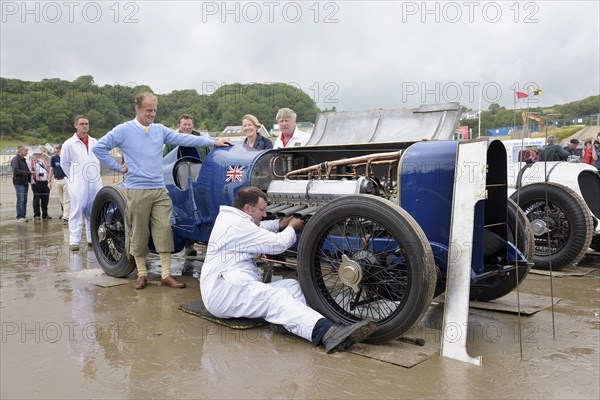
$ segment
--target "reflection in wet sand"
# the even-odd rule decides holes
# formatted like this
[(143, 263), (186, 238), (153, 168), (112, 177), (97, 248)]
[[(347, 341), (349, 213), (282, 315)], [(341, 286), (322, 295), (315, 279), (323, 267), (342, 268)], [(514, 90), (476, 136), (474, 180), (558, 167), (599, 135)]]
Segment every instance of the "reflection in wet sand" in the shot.
[[(598, 269), (583, 277), (554, 278), (554, 295), (563, 299), (555, 305), (556, 340), (552, 338), (552, 316), (548, 308), (529, 317), (522, 317), (523, 361), (520, 357), (517, 315), (471, 308), (466, 334), (469, 353), (483, 356), (483, 366), (477, 367), (435, 355), (409, 369), (350, 353), (328, 355), (293, 335), (273, 333), (265, 327), (243, 331), (231, 330), (179, 311), (179, 305), (199, 298), (198, 282), (191, 276), (202, 266), (199, 260), (178, 260), (189, 288), (178, 290), (158, 286), (156, 276), (151, 276), (151, 284), (142, 291), (133, 290), (133, 279), (129, 277), (126, 285), (103, 288), (78, 279), (74, 272), (98, 267), (94, 254), (84, 246), (77, 252), (70, 252), (65, 245), (66, 230), (58, 220), (16, 225), (13, 205), (3, 203), (1, 207), (0, 317), (2, 324), (2, 340), (0, 344), (0, 398), (433, 398), (600, 398), (600, 258), (588, 255), (581, 263)], [(433, 304), (420, 327), (415, 328), (413, 334), (439, 347), (443, 309)], [(529, 275), (520, 289), (525, 293), (549, 296), (549, 277)], [(57, 202), (50, 201), (50, 215), (58, 215)]]

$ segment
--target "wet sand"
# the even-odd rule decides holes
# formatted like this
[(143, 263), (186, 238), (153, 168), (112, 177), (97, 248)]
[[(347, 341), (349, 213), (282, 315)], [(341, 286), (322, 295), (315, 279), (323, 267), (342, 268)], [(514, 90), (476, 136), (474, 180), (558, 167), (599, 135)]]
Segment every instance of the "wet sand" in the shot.
[[(483, 365), (475, 366), (435, 355), (409, 369), (351, 353), (328, 355), (301, 339), (288, 334), (275, 334), (263, 327), (246, 331), (230, 330), (178, 310), (179, 304), (199, 298), (198, 281), (190, 275), (181, 277), (189, 286), (182, 290), (160, 287), (157, 275), (151, 276), (151, 285), (142, 291), (134, 291), (132, 279), (122, 286), (100, 287), (81, 280), (81, 273), (100, 268), (93, 253), (84, 247), (78, 252), (69, 252), (65, 244), (68, 233), (57, 218), (59, 214), (58, 200), (51, 195), (50, 214), (54, 220), (21, 224), (15, 222), (14, 191), (9, 179), (0, 185), (0, 258), (0, 316), (2, 327), (0, 347), (0, 395), (1, 399), (140, 398), (417, 398), (440, 399), (491, 398), (598, 399), (600, 393), (600, 256), (588, 255), (579, 265), (597, 268), (585, 277), (568, 276), (552, 279), (554, 296), (562, 299), (554, 307), (556, 338), (552, 335), (552, 314), (549, 307), (529, 317), (521, 317), (523, 361), (520, 357), (517, 315), (471, 308), (469, 317), (468, 348), (470, 354), (483, 356)], [(423, 324), (414, 334), (439, 347), (443, 309), (441, 304), (433, 304)], [(550, 279), (546, 276), (528, 275), (519, 293), (550, 296)]]

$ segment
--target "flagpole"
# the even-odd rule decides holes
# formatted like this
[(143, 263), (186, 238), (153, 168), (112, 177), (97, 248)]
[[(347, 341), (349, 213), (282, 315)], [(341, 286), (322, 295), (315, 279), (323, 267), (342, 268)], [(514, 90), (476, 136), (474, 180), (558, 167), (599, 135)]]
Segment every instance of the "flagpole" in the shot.
[(513, 119), (513, 134), (516, 130), (516, 91), (516, 87), (513, 91), (513, 112), (514, 110)]
[[(528, 96), (526, 99), (526, 110), (527, 110), (525, 115), (526, 115), (525, 121), (527, 125), (527, 131), (529, 128), (529, 94), (528, 92)], [(531, 133), (529, 133), (528, 137), (531, 137)], [(525, 133), (525, 128), (524, 130), (524, 135)]]
[(478, 138), (482, 137), (481, 136), (481, 97), (482, 93), (481, 84), (479, 87), (479, 103), (478, 122)]

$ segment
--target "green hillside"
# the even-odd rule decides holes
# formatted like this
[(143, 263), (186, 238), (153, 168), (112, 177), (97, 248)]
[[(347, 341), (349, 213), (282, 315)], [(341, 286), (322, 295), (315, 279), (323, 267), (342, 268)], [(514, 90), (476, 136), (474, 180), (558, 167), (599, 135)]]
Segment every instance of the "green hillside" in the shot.
[[(73, 132), (72, 118), (79, 113), (89, 117), (92, 124), (92, 135), (99, 137), (115, 126), (134, 117), (134, 95), (144, 91), (152, 91), (150, 87), (144, 85), (132, 87), (116, 85), (96, 86), (92, 76), (82, 76), (71, 82), (58, 79), (45, 79), (40, 82), (28, 82), (15, 79), (0, 78), (0, 130), (4, 142), (59, 142)], [(195, 118), (197, 130), (221, 131), (226, 125), (241, 125), (241, 117), (246, 114), (255, 114), (268, 130), (272, 127), (277, 110), (283, 107), (292, 108), (298, 115), (298, 121), (314, 121), (320, 111), (313, 100), (305, 93), (296, 87), (284, 83), (262, 84), (242, 84), (237, 83), (222, 86), (209, 95), (202, 95), (193, 90), (180, 90), (165, 94), (157, 94), (159, 105), (156, 121), (168, 126), (175, 126), (177, 118), (183, 113), (189, 113)]]

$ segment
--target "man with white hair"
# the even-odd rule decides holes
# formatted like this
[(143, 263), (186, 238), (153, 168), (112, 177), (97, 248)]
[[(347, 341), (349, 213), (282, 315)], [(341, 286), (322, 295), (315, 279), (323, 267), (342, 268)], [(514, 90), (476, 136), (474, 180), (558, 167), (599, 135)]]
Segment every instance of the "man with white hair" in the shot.
[(282, 108), (277, 113), (276, 117), (281, 133), (275, 142), (273, 147), (276, 149), (288, 147), (294, 147), (306, 145), (310, 137), (307, 133), (298, 130), (296, 123), (297, 114), (289, 108)]
[(31, 180), (31, 187), (34, 195), (33, 202), (34, 220), (39, 221), (42, 219), (52, 219), (48, 214), (48, 207), (51, 184), (49, 181), (49, 167), (45, 160), (42, 157), (43, 153), (40, 147), (33, 151), (33, 156), (30, 161), (30, 170), (32, 171)]

